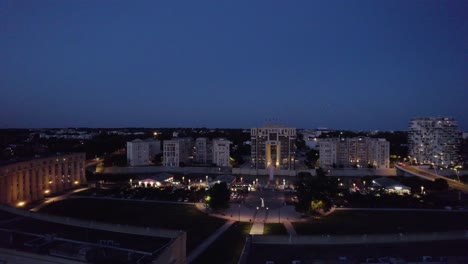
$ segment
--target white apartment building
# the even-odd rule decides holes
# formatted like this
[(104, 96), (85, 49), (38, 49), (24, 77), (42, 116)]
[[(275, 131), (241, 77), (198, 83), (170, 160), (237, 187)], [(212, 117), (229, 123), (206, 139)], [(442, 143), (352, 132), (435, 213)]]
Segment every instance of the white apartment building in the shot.
[(338, 144), (338, 140), (340, 139), (334, 138), (322, 138), (318, 140), (319, 144), (319, 164), (321, 168), (329, 167), (333, 166), (333, 164), (337, 165), (338, 163), (338, 159), (337, 161), (338, 156), (337, 154)]
[(135, 139), (135, 140), (128, 142), (127, 143), (127, 161), (130, 166), (139, 166), (148, 165), (149, 163), (149, 146), (148, 142), (146, 142), (140, 139)]
[(389, 155), (390, 151), (389, 146), (390, 146), (389, 142), (384, 139), (377, 138), (357, 137), (355, 138), (323, 138), (319, 139), (319, 163), (321, 167), (330, 167), (334, 166), (347, 167), (357, 165), (360, 167), (366, 167), (370, 165), (376, 168), (389, 168)]
[(462, 135), (455, 120), (451, 118), (429, 117), (422, 118), (413, 118), (409, 124), (408, 140), (409, 150), (409, 156), (410, 160), (419, 164), (431, 164), (446, 167), (452, 165), (458, 165), (461, 159), (459, 152), (461, 145), (461, 141)]
[(149, 152), (149, 156), (150, 160), (154, 159), (155, 155), (160, 154), (161, 152), (161, 143), (159, 140), (151, 139), (153, 138), (149, 138), (144, 141), (148, 143)]
[(170, 167), (179, 167), (180, 162), (179, 157), (179, 150), (180, 146), (179, 142), (176, 138), (175, 140), (167, 140), (163, 142), (163, 166)]
[(192, 157), (192, 149), (193, 151), (192, 142), (192, 138), (177, 138), (170, 140), (164, 141), (163, 146), (163, 166), (172, 167), (179, 167), (181, 163), (188, 163)]
[(212, 143), (213, 155), (213, 161), (217, 166), (226, 167), (230, 166), (230, 146), (231, 142), (230, 141), (225, 139), (220, 138), (218, 139), (214, 139)]
[(213, 159), (212, 158), (212, 145), (209, 139), (204, 137), (203, 137), (195, 139), (195, 143), (194, 156), (194, 161), (197, 163), (201, 164), (205, 164), (212, 163)]

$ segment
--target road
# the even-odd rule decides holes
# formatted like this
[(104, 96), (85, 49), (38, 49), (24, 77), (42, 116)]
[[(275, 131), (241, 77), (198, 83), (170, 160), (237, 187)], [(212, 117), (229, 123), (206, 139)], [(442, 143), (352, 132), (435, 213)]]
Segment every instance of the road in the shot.
[(50, 203), (67, 199), (72, 195), (78, 192), (80, 192), (89, 189), (88, 187), (83, 187), (85, 188), (74, 189), (64, 194), (58, 196), (46, 198), (45, 197), (44, 202), (37, 206), (29, 210), (30, 211), (36, 212), (40, 210), (43, 207), (49, 204)]
[(428, 179), (433, 181), (439, 178), (445, 179), (450, 187), (464, 192), (468, 194), (468, 185), (465, 184), (449, 178), (435, 174), (424, 171), (415, 167), (400, 163), (401, 164), (395, 164), (395, 167), (399, 169), (415, 175), (424, 178)]

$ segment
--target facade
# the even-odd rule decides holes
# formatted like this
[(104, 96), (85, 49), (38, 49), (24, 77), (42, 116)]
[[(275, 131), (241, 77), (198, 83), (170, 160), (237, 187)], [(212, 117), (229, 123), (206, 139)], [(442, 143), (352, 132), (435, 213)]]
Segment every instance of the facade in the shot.
[(208, 138), (202, 137), (203, 138), (198, 138), (195, 140), (194, 159), (195, 162), (201, 164), (205, 164), (212, 163), (212, 145), (209, 139)]
[(459, 165), (461, 157), (459, 152), (461, 145), (461, 133), (455, 120), (450, 118), (425, 117), (427, 118), (413, 118), (409, 124), (408, 140), (410, 160), (418, 164), (430, 164), (445, 167), (452, 165)]
[(62, 192), (82, 184), (86, 183), (85, 170), (85, 153), (73, 153), (64, 155), (54, 156), (23, 161), (22, 162), (10, 163), (0, 167), (0, 203), (3, 203), (16, 206), (21, 206), (26, 203), (42, 199), (47, 195)]
[(323, 138), (319, 139), (319, 161), (320, 167), (333, 167), (337, 166), (344, 167), (356, 166), (361, 167), (366, 167), (370, 165), (376, 168), (389, 168), (389, 142), (384, 139), (361, 137), (357, 137), (355, 138)]
[(215, 163), (217, 166), (226, 167), (230, 166), (230, 146), (231, 142), (225, 139), (220, 138), (218, 139), (214, 139), (212, 143), (213, 163)]
[(179, 149), (180, 145), (178, 140), (167, 140), (163, 142), (163, 166), (170, 167), (179, 167), (180, 160), (179, 159)]
[(128, 142), (127, 143), (127, 161), (130, 166), (141, 166), (148, 165), (149, 163), (149, 143), (145, 141), (139, 139), (135, 139), (135, 140)]
[(255, 169), (266, 169), (272, 167), (283, 170), (295, 170), (295, 146), (294, 142), (296, 138), (296, 128), (288, 128), (277, 125), (269, 125), (259, 128), (251, 128), (251, 161)]
[(148, 143), (148, 148), (149, 158), (150, 160), (154, 159), (155, 155), (157, 155), (161, 153), (161, 143), (159, 140), (151, 139), (153, 138), (149, 138), (144, 141)]
[(181, 163), (185, 164), (189, 162), (192, 157), (192, 149), (193, 151), (192, 142), (192, 138), (177, 138), (170, 140), (164, 141), (163, 146), (163, 166), (170, 167), (179, 167)]
[(179, 141), (179, 160), (180, 162), (185, 164), (190, 163), (190, 160), (193, 159), (193, 142), (192, 138), (186, 137), (182, 138), (178, 138), (177, 140)]

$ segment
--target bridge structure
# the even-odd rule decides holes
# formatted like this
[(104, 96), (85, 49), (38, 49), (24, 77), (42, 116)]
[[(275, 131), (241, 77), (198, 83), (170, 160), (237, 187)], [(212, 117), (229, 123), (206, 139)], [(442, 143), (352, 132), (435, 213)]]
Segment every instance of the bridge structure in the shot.
[(424, 179), (433, 181), (440, 178), (446, 180), (450, 188), (456, 189), (462, 191), (466, 193), (468, 193), (468, 185), (456, 180), (439, 175), (422, 170), (416, 167), (412, 166), (402, 163), (395, 163), (395, 167), (397, 168), (397, 175), (404, 175), (406, 174), (412, 176), (416, 176)]

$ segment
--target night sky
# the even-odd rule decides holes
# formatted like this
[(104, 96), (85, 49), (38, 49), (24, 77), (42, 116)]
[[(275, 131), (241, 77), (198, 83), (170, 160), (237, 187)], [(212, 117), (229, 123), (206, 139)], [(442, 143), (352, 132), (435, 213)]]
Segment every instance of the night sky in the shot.
[(45, 0), (17, 1), (0, 1), (0, 128), (81, 127), (211, 127), (244, 128), (260, 126), (269, 118), (289, 126), (304, 128), (325, 127), (339, 129), (405, 130), (412, 116), (449, 116), (458, 119), (461, 129), (468, 130), (468, 1), (391, 0), (387, 1), (237, 1), (154, 1), (82, 1)]

